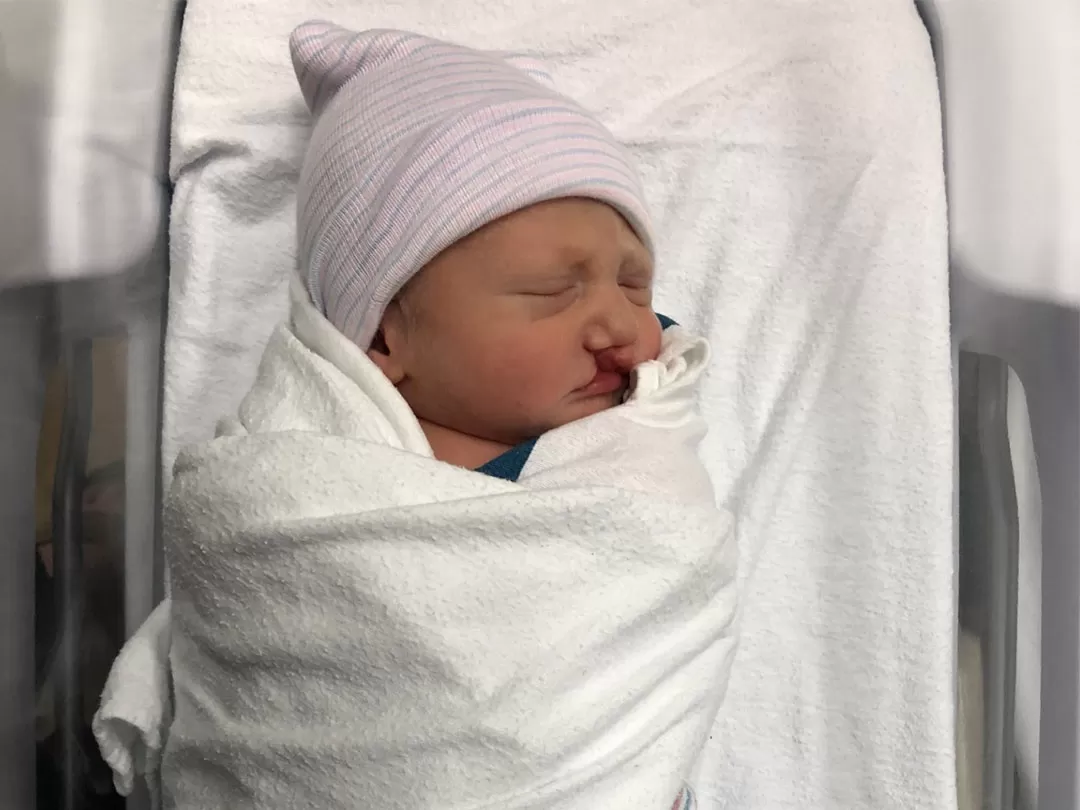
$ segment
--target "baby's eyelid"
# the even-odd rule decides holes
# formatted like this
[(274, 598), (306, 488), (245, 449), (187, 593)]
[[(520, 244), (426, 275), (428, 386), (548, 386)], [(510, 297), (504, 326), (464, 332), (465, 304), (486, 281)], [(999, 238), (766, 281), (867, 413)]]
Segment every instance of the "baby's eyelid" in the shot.
[(653, 273), (651, 268), (643, 266), (636, 262), (627, 262), (619, 271), (620, 284), (643, 287), (651, 286), (653, 279)]
[(526, 294), (539, 297), (555, 297), (565, 295), (573, 291), (577, 288), (576, 284), (571, 282), (553, 284), (537, 285), (526, 292)]

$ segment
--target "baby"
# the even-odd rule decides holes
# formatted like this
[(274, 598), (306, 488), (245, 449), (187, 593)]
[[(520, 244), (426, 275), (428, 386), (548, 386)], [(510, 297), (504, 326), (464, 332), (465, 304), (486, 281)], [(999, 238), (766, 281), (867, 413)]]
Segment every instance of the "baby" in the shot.
[(659, 354), (662, 326), (652, 309), (653, 243), (639, 178), (623, 148), (593, 116), (551, 88), (549, 78), (529, 59), (473, 51), (408, 33), (381, 31), (354, 34), (317, 22), (300, 27), (290, 40), (296, 73), (316, 122), (299, 184), (299, 268), (314, 304), (335, 327), (361, 347), (396, 387), (415, 414), (438, 460), (493, 473), (522, 464), (532, 441), (545, 432), (622, 402), (634, 367)]
[(693, 806), (686, 778), (719, 705), (735, 650), (735, 522), (716, 500), (697, 450), (706, 428), (696, 409), (696, 390), (709, 360), (708, 342), (662, 320), (652, 311), (653, 241), (639, 180), (625, 151), (595, 118), (551, 88), (547, 76), (526, 58), (479, 52), (399, 31), (353, 33), (322, 22), (296, 29), (290, 41), (296, 74), (315, 121), (298, 193), (298, 260), (289, 319), (271, 335), (254, 386), (214, 439), (181, 452), (161, 520), (170, 573), (168, 661), (175, 706), (161, 760), (162, 788), (176, 810), (319, 807), (663, 810)]
[[(355, 34), (320, 22), (298, 27), (290, 42), (295, 71), (316, 122), (300, 179), (298, 218), (298, 265), (313, 303), (336, 328), (361, 347), (400, 393), (419, 422), (437, 460), (514, 480), (538, 436), (621, 403), (628, 393), (633, 369), (661, 351), (661, 320), (652, 310), (653, 241), (639, 178), (622, 146), (590, 113), (554, 90), (542, 68), (525, 58), (474, 51), (404, 32), (374, 31)], [(674, 809), (693, 806), (688, 788), (675, 800)]]

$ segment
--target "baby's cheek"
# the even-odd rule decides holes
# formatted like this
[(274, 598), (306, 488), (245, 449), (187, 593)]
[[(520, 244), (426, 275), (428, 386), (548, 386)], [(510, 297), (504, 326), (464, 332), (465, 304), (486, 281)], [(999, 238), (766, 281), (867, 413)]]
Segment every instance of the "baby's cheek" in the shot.
[(655, 315), (649, 315), (640, 331), (637, 351), (639, 355), (635, 364), (657, 359), (660, 352), (662, 329), (658, 320)]
[(500, 375), (507, 389), (506, 393), (509, 397), (527, 402), (535, 400), (538, 392), (542, 392), (558, 382), (556, 378), (565, 372), (565, 364), (559, 362), (557, 347), (532, 343), (505, 345), (499, 361)]

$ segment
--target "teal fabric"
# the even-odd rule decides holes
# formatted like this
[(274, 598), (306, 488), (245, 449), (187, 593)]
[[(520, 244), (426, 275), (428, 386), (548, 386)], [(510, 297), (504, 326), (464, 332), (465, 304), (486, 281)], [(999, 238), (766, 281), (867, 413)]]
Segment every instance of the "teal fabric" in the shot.
[(533, 438), (512, 448), (484, 465), (476, 469), (476, 471), (493, 477), (513, 482), (517, 481), (538, 439)]

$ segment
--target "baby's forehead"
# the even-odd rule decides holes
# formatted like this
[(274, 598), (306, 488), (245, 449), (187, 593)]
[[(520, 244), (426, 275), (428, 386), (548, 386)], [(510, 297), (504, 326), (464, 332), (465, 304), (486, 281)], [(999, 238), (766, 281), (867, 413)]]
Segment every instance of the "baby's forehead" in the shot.
[(504, 240), (497, 242), (475, 244), (467, 252), (467, 261), (488, 269), (484, 276), (540, 278), (585, 275), (614, 268), (651, 273), (653, 263), (647, 251), (615, 236), (605, 236), (586, 241), (568, 238), (567, 234), (554, 230), (547, 234), (539, 234), (528, 240)]
[(569, 199), (552, 201), (518, 211), (469, 235), (455, 243), (456, 249), (491, 255), (514, 255), (521, 259), (534, 259), (541, 264), (563, 265), (588, 262), (598, 255), (619, 256), (642, 263), (651, 263), (651, 254), (619, 212), (605, 204), (588, 200)]

